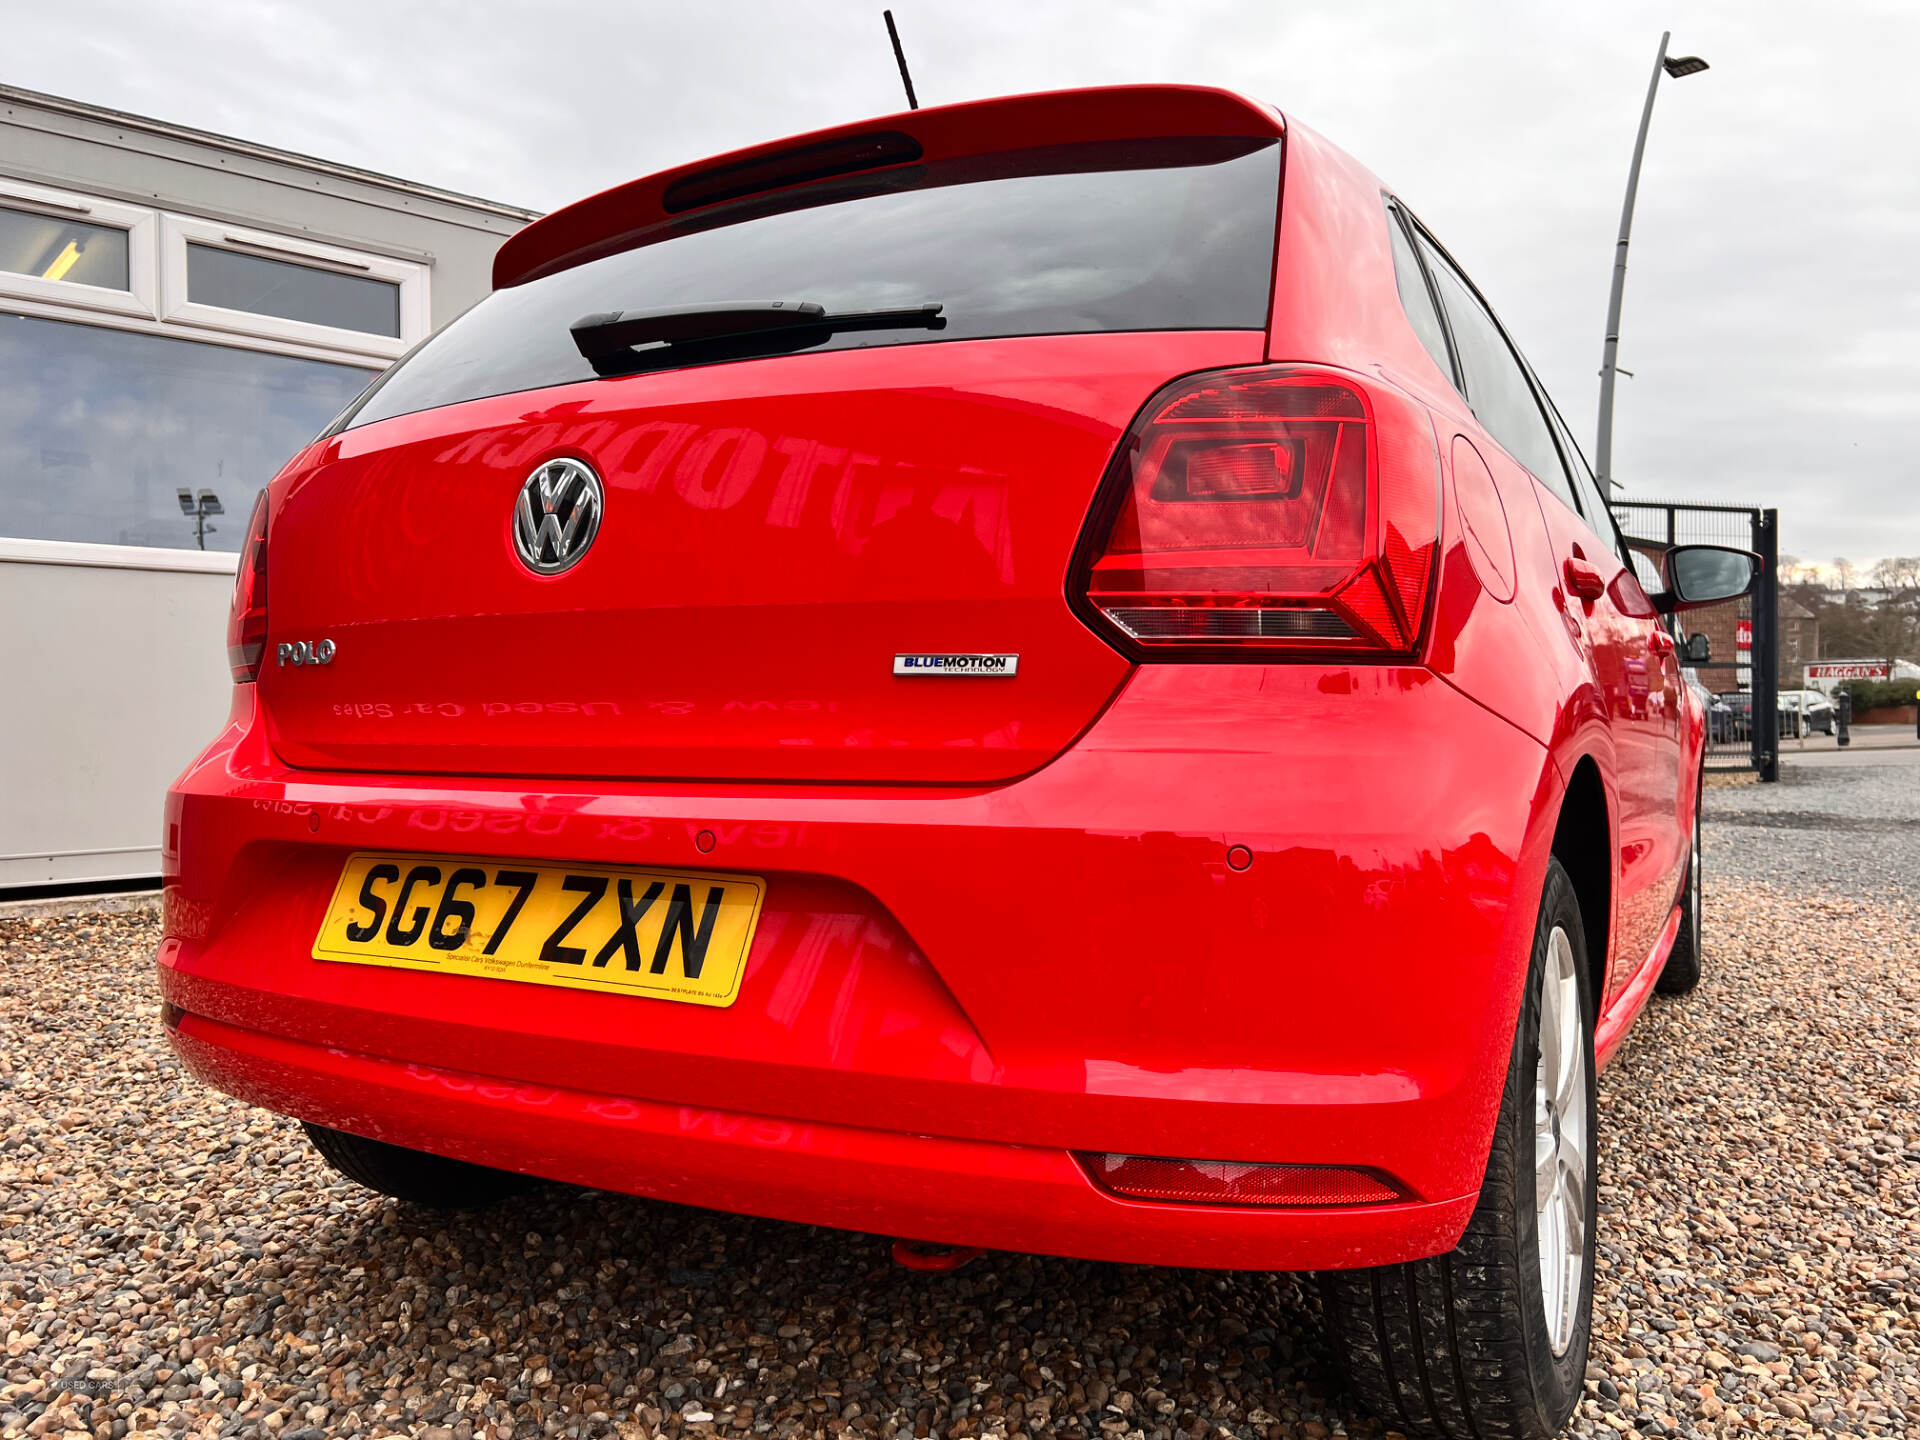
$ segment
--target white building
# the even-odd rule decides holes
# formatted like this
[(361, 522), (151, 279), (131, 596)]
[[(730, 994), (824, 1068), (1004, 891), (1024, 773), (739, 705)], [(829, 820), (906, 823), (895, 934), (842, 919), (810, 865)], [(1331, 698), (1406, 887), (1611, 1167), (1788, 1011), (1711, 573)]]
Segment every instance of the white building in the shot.
[(225, 621), (238, 547), (258, 489), (390, 362), (488, 291), (493, 252), (532, 212), (195, 130), (0, 86), (0, 697), (0, 889), (157, 877), (163, 789), (218, 729), (228, 705)]
[(1805, 668), (1805, 683), (1808, 688), (1817, 689), (1830, 698), (1840, 685), (1849, 681), (1880, 680), (1913, 680), (1920, 690), (1920, 666), (1908, 661), (1880, 657), (1860, 659), (1829, 659), (1807, 664)]

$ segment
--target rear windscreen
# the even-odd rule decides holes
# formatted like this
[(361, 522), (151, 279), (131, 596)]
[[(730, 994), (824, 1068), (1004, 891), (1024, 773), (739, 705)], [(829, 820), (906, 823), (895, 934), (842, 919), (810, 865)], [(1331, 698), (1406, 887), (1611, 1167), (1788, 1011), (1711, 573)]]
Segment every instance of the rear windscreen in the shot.
[(1267, 322), (1279, 185), (1280, 145), (1272, 139), (1204, 138), (1063, 146), (903, 166), (715, 206), (678, 217), (646, 233), (635, 247), (490, 295), (388, 372), (339, 423), (358, 424), (456, 402), (596, 378), (570, 336), (570, 325), (590, 313), (741, 301), (811, 301), (834, 313), (941, 304), (945, 328), (847, 332), (820, 339), (819, 350), (1027, 335), (1162, 330), (1263, 329)]

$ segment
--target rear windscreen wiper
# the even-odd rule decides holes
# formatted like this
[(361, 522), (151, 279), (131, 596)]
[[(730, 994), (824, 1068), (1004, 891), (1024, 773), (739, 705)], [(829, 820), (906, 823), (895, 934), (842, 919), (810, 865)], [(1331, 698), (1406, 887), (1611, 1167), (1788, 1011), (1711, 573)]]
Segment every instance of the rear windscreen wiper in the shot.
[[(733, 354), (780, 353), (818, 345), (834, 334), (857, 330), (944, 329), (940, 302), (898, 309), (831, 313), (817, 303), (801, 301), (732, 302), (589, 314), (569, 328), (579, 352), (603, 375), (648, 368), (662, 358), (671, 363), (727, 358)], [(656, 345), (664, 349), (636, 353), (633, 346)]]

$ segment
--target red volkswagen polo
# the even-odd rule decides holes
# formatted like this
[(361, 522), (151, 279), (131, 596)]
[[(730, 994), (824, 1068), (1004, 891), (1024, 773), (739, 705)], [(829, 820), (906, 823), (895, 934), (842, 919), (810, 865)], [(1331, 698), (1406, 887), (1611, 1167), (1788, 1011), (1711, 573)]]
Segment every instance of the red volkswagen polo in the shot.
[(1698, 976), (1700, 710), (1678, 673), (1669, 611), (1745, 591), (1755, 561), (1741, 552), (1675, 549), (1644, 587), (1565, 426), (1479, 293), (1408, 209), (1351, 158), (1267, 106), (1206, 88), (1142, 87), (1030, 96), (920, 111), (759, 147), (628, 183), (533, 223), (499, 251), (493, 294), (389, 371), (271, 483), (253, 517), (232, 612), (232, 719), (169, 793), (161, 981), (172, 1044), (207, 1083), (304, 1121), (320, 1153), (355, 1181), (423, 1204), (476, 1204), (536, 1177), (919, 1240), (1153, 1264), (1318, 1270), (1358, 1390), (1397, 1425), (1452, 1433), (1546, 1435), (1568, 1416), (1584, 1377), (1594, 1250), (1594, 1079), (1653, 988)]

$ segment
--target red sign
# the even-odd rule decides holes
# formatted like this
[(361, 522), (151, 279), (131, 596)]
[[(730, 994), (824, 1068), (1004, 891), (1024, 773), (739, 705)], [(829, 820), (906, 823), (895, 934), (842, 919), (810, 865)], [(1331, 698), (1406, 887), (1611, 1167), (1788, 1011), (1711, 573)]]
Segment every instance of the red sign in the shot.
[(1750, 651), (1752, 647), (1752, 622), (1748, 619), (1741, 619), (1736, 622), (1736, 648), (1741, 651)]
[(1876, 679), (1889, 678), (1889, 666), (1884, 663), (1825, 663), (1808, 665), (1805, 671), (1807, 680)]

